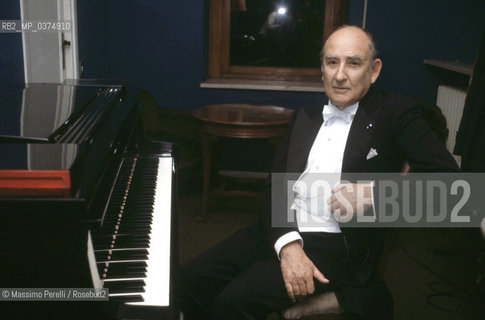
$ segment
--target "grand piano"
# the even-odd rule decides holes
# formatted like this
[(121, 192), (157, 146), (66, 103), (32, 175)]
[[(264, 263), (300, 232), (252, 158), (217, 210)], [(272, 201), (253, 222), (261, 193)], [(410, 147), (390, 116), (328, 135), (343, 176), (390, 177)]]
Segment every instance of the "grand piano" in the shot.
[(172, 306), (172, 288), (177, 259), (175, 208), (175, 171), (174, 146), (169, 142), (152, 140), (145, 135), (139, 121), (140, 105), (137, 91), (122, 83), (78, 80), (63, 84), (37, 84), (5, 85), (0, 87), (0, 254), (0, 288), (109, 288), (109, 301), (66, 302), (62, 301), (0, 301), (0, 318), (27, 318), (96, 319), (171, 319), (175, 315)]

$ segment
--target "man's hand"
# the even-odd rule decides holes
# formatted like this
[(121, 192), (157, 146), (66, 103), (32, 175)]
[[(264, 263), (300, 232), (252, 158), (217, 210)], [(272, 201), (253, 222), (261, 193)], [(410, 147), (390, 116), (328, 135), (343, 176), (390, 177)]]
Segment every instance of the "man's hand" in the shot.
[(326, 200), (329, 205), (330, 210), (336, 217), (340, 221), (349, 221), (352, 217), (363, 213), (372, 207), (372, 188), (370, 183), (364, 184), (347, 183), (345, 184), (340, 184), (332, 190), (332, 196)]
[(311, 260), (307, 257), (298, 241), (296, 241), (288, 244), (283, 247), (280, 252), (282, 273), (288, 296), (294, 303), (297, 299), (299, 300), (314, 292), (314, 284), (313, 280), (314, 276), (319, 282), (326, 284), (330, 282), (315, 266)]

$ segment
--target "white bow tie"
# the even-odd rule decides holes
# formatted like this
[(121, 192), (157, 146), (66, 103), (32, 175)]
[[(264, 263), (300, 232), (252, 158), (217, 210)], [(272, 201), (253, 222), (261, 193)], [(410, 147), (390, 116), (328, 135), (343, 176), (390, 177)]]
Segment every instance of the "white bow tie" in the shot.
[(351, 122), (354, 116), (354, 114), (349, 112), (343, 111), (339, 109), (336, 107), (328, 105), (325, 105), (323, 109), (323, 116), (324, 122), (326, 122), (334, 118), (340, 118), (346, 122), (347, 124)]

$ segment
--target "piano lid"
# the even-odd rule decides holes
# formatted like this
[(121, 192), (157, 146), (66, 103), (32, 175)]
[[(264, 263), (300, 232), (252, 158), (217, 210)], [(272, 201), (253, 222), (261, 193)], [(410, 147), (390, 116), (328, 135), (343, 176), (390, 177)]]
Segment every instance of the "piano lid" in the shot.
[[(46, 172), (51, 171), (70, 177), (70, 199), (91, 201), (98, 193), (106, 176), (111, 179), (111, 166), (115, 166), (120, 156), (129, 145), (137, 124), (139, 105), (137, 101), (137, 90), (116, 83), (98, 82), (93, 80), (88, 82), (82, 81), (66, 84), (43, 84), (9, 85), (0, 86), (0, 160), (0, 170), (14, 171), (20, 175), (18, 178), (32, 177), (33, 171), (44, 176)], [(12, 172), (3, 174), (11, 179)], [(10, 201), (4, 195), (0, 200)]]
[[(61, 140), (63, 134), (76, 123), (80, 126), (84, 126), (85, 130), (74, 130), (88, 133), (93, 129), (91, 125), (96, 122), (91, 118), (100, 117), (109, 108), (112, 97), (116, 98), (121, 88), (120, 86), (101, 87), (101, 86), (73, 84), (32, 83), (17, 85), (9, 85), (0, 87), (0, 140), (12, 142), (16, 141), (29, 142), (56, 142)], [(63, 142), (76, 142), (76, 133), (69, 132), (68, 137)]]

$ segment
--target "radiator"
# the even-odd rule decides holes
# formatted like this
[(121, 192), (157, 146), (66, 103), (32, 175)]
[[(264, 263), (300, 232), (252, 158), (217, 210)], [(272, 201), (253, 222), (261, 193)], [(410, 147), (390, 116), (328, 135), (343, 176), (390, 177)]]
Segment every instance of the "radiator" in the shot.
[[(439, 106), (447, 121), (447, 127), (449, 131), (449, 134), (446, 145), (448, 150), (452, 153), (456, 140), (456, 134), (459, 128), (460, 122), (462, 117), (465, 101), (466, 95), (466, 91), (452, 87), (442, 85), (438, 87), (437, 104)], [(461, 160), (459, 156), (454, 156), (459, 165), (461, 165)]]

